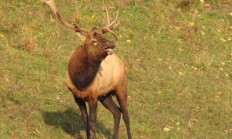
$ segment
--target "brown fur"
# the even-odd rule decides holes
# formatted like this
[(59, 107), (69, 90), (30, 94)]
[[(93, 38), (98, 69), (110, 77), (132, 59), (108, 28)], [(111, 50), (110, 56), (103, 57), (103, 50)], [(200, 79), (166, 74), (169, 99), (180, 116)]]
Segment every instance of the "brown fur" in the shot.
[[(120, 60), (117, 56), (113, 54), (114, 55), (107, 56), (100, 64), (97, 72), (92, 82), (86, 88), (82, 89), (78, 89), (78, 87), (77, 87), (72, 79), (72, 77), (68, 71), (67, 76), (67, 86), (73, 90), (74, 95), (78, 96), (78, 97), (88, 101), (89, 100), (97, 100), (99, 96), (103, 96), (107, 94), (109, 92), (115, 90), (115, 91), (124, 86), (123, 88), (127, 89), (127, 73), (126, 68), (124, 62)], [(125, 95), (127, 95), (127, 90), (124, 90)], [(73, 55), (75, 54), (74, 52)]]
[[(97, 101), (99, 100), (107, 109), (111, 111), (114, 117), (114, 139), (118, 139), (118, 132), (121, 114), (122, 111), (123, 118), (127, 128), (128, 138), (131, 139), (130, 126), (128, 113), (127, 106), (127, 72), (126, 67), (123, 61), (118, 58), (115, 54), (109, 55), (106, 53), (107, 48), (114, 48), (114, 43), (105, 39), (101, 34), (95, 34), (93, 30), (86, 37), (85, 44), (75, 49), (71, 55), (68, 66), (67, 79), (67, 85), (69, 89), (73, 94), (76, 101), (81, 111), (84, 124), (86, 131), (87, 138), (96, 138), (96, 117)], [(89, 126), (86, 107), (84, 101), (88, 101), (90, 112), (90, 124)], [(110, 95), (116, 95), (120, 108), (115, 104)]]
[[(106, 48), (110, 47), (114, 48), (114, 43), (105, 39), (99, 32), (97, 32), (95, 28), (94, 28), (90, 34), (86, 37), (85, 44), (75, 49), (70, 58), (68, 66), (68, 72), (72, 81), (79, 90), (81, 90), (87, 87), (92, 82), (96, 75), (102, 61), (107, 55), (105, 51)], [(95, 43), (98, 45), (93, 45), (93, 43)]]
[[(104, 107), (108, 109), (113, 115), (114, 119), (114, 134), (113, 138), (116, 139), (118, 138), (119, 125), (121, 116), (122, 113), (127, 130), (128, 138), (131, 139), (130, 126), (128, 113), (127, 106), (127, 74), (125, 65), (123, 61), (119, 59), (115, 54), (111, 55), (115, 46), (113, 42), (108, 40), (102, 36), (103, 34), (109, 32), (117, 39), (116, 34), (112, 31), (120, 24), (117, 21), (118, 16), (118, 12), (113, 22), (110, 22), (110, 18), (106, 6), (104, 6), (106, 14), (107, 24), (106, 26), (99, 30), (95, 28), (89, 30), (81, 27), (76, 23), (70, 24), (63, 19), (55, 5), (54, 0), (41, 0), (42, 2), (47, 4), (63, 25), (68, 28), (76, 31), (80, 39), (84, 41), (84, 44), (81, 46), (76, 48), (71, 55), (68, 65), (67, 78), (67, 85), (69, 89), (73, 94), (75, 100), (82, 114), (82, 118), (86, 131), (87, 139), (96, 139), (96, 130), (97, 108), (97, 104), (98, 100), (102, 103)], [(112, 94), (116, 96), (120, 107), (116, 105), (112, 98)], [(89, 117), (87, 110), (85, 101), (87, 101), (89, 105)]]
[(68, 65), (68, 71), (71, 78), (76, 87), (80, 90), (87, 87), (93, 80), (99, 68), (101, 60), (95, 60), (90, 56), (88, 56), (87, 52), (86, 47), (82, 46), (78, 48), (80, 49), (76, 49), (71, 57), (71, 58)]

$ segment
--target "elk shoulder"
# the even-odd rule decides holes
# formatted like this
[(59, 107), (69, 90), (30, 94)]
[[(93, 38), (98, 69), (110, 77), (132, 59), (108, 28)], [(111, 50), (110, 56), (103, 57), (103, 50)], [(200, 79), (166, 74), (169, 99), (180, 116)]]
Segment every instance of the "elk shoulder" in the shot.
[(123, 81), (127, 74), (125, 63), (114, 54), (107, 56), (101, 63), (99, 68), (93, 80), (87, 87), (82, 89), (78, 89), (72, 80), (72, 79), (69, 72), (67, 72), (67, 85), (74, 93), (76, 95), (80, 98), (87, 100), (93, 98), (98, 98), (98, 96), (102, 96), (106, 94), (111, 91), (116, 90), (116, 89)]

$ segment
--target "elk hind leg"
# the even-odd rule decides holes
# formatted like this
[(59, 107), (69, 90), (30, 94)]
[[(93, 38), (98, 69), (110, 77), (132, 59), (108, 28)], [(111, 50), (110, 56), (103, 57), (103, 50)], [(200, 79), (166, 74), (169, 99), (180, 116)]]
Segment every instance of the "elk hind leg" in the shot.
[(82, 115), (82, 119), (84, 126), (84, 127), (86, 131), (86, 133), (87, 139), (90, 139), (90, 130), (88, 117), (87, 110), (86, 106), (85, 101), (79, 98), (74, 95), (75, 102), (76, 102), (80, 110)]
[(123, 117), (123, 119), (125, 123), (127, 130), (128, 139), (129, 139), (133, 138), (131, 136), (130, 126), (130, 122), (127, 106), (127, 86), (125, 85), (123, 86), (122, 86), (118, 89), (117, 90), (116, 95), (118, 102), (120, 106)]

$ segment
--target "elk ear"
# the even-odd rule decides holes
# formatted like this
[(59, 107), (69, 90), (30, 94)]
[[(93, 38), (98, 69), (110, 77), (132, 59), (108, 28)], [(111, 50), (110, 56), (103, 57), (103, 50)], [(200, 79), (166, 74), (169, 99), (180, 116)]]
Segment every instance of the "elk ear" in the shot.
[(98, 28), (93, 28), (92, 30), (91, 28), (91, 33), (88, 35), (92, 38), (90, 39), (96, 39), (97, 35), (103, 34), (101, 33), (102, 32), (97, 29)]
[(96, 28), (98, 27), (93, 27), (92, 29), (93, 31), (98, 29)]
[(78, 37), (84, 42), (86, 39), (86, 37), (82, 34), (78, 32), (77, 33)]

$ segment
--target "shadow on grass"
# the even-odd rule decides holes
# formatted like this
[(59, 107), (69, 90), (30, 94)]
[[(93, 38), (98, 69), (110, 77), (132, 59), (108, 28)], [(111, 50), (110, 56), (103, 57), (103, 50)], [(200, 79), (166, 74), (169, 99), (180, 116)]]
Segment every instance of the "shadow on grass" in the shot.
[[(82, 121), (81, 114), (77, 112), (79, 111), (77, 110), (72, 108), (68, 108), (64, 111), (50, 112), (43, 112), (43, 114), (44, 122), (49, 125), (55, 126), (55, 127), (63, 129), (66, 133), (78, 139), (82, 139), (86, 138), (86, 136), (82, 137), (80, 133), (80, 129), (81, 130), (85, 131)], [(102, 123), (97, 122), (97, 132), (100, 132), (103, 136), (107, 138), (111, 138), (112, 136), (111, 132), (107, 129), (106, 129)]]

